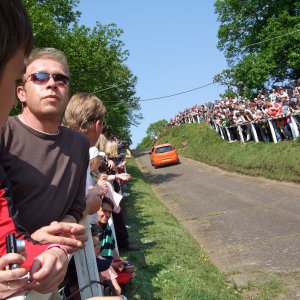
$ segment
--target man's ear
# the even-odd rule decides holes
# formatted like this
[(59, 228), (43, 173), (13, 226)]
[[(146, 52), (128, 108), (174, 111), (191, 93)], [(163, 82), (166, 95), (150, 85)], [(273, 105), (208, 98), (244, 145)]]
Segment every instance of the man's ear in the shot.
[(17, 86), (16, 91), (18, 99), (23, 103), (27, 102), (26, 101), (26, 93), (25, 91), (24, 86), (20, 85), (21, 86)]
[(98, 120), (97, 120), (95, 124), (95, 130), (96, 132), (100, 132), (101, 133), (103, 125), (102, 121)]

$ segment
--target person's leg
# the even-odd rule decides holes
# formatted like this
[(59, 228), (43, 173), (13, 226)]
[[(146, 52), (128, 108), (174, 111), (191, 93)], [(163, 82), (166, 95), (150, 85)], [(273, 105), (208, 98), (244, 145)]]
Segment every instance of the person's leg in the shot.
[(122, 209), (119, 214), (113, 213), (112, 214), (113, 220), (115, 229), (116, 237), (119, 249), (120, 248), (126, 248), (128, 245), (128, 239), (129, 237), (127, 229), (125, 225), (124, 219), (122, 213)]
[(282, 141), (282, 136), (279, 128), (278, 128), (276, 120), (273, 120), (273, 126), (276, 137), (278, 142)]
[(118, 296), (122, 295), (121, 294), (121, 288), (117, 281), (117, 279), (112, 279), (114, 280), (111, 280), (113, 286)]

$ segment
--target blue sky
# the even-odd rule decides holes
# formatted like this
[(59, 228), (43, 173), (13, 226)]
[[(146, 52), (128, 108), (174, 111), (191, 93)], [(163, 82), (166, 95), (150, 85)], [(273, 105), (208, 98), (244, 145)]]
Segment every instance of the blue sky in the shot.
[[(213, 76), (226, 68), (226, 62), (222, 53), (216, 48), (218, 24), (213, 5), (214, 1), (210, 0), (153, 0), (149, 1), (133, 0), (81, 0), (78, 9), (82, 13), (81, 24), (93, 27), (97, 21), (103, 24), (114, 23), (125, 32), (121, 38), (130, 54), (127, 64), (134, 75), (138, 76), (138, 83), (136, 87), (137, 95), (141, 100), (169, 95), (192, 89), (212, 82)], [(168, 120), (181, 111), (196, 104), (200, 104), (218, 99), (220, 93), (224, 92), (224, 87), (215, 84), (186, 94), (163, 99), (151, 101), (141, 101), (141, 112), (144, 118), (138, 127), (131, 127), (133, 148), (140, 142), (145, 135), (149, 124), (164, 119)]]

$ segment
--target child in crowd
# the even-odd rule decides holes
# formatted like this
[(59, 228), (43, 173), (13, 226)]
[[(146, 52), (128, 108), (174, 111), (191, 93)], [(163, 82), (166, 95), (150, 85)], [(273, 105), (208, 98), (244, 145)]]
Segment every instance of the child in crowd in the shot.
[(98, 228), (99, 232), (100, 252), (101, 256), (107, 259), (114, 259), (112, 265), (115, 271), (117, 272), (118, 276), (117, 280), (119, 284), (125, 284), (134, 277), (135, 268), (134, 265), (126, 261), (121, 260), (118, 254), (115, 249), (115, 241), (113, 236), (112, 231), (108, 223), (109, 219), (111, 216), (114, 206), (113, 202), (108, 198), (104, 196), (100, 210), (98, 212)]
[[(121, 288), (117, 280), (118, 275), (117, 274), (111, 265), (112, 260), (108, 259), (105, 259), (109, 265), (110, 266), (108, 269), (101, 272), (99, 267), (98, 266), (99, 273), (99, 278), (107, 280), (111, 282), (110, 289), (112, 290), (112, 294), (115, 295), (120, 296), (121, 294)], [(95, 254), (96, 255), (97, 265), (101, 266), (103, 259), (100, 254), (100, 247), (99, 234), (97, 228), (96, 230), (92, 230), (93, 242)]]

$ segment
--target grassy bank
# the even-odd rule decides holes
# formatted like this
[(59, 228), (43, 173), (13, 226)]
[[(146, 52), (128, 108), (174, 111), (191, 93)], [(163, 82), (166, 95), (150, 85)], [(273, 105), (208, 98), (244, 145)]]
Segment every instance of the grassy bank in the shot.
[(278, 144), (270, 143), (269, 144), (250, 142), (243, 144), (239, 142), (229, 144), (227, 140), (222, 140), (220, 136), (206, 124), (185, 124), (168, 130), (161, 135), (156, 144), (168, 142), (174, 145), (182, 156), (196, 160), (231, 171), (238, 172), (253, 176), (260, 176), (281, 181), (288, 181), (300, 183), (300, 140), (294, 141), (284, 141)]
[(130, 299), (140, 299), (144, 300), (163, 299), (193, 300), (234, 299), (242, 299), (239, 293), (231, 284), (227, 282), (223, 274), (210, 262), (202, 248), (198, 244), (182, 227), (179, 223), (171, 214), (160, 202), (155, 195), (150, 186), (145, 180), (133, 158), (129, 163), (128, 171), (133, 175), (130, 185), (130, 199), (126, 200), (128, 223), (132, 226), (129, 230), (130, 238), (133, 242), (141, 245), (141, 251), (137, 252), (128, 252), (128, 259), (134, 262), (137, 267), (137, 277), (125, 287), (124, 294)]

